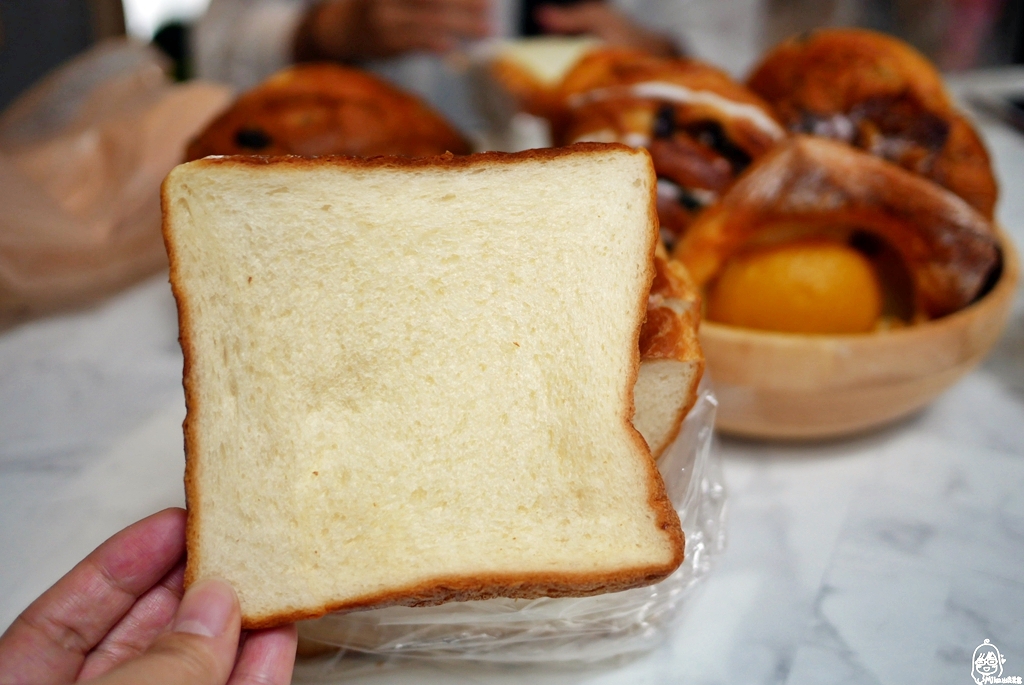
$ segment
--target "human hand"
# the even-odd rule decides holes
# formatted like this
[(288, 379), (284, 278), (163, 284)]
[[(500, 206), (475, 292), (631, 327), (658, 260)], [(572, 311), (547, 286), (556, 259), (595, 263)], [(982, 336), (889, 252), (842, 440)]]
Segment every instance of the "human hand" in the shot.
[(541, 6), (536, 13), (536, 20), (545, 33), (573, 35), (580, 34), (591, 35), (601, 39), (610, 46), (638, 49), (663, 57), (678, 56), (679, 51), (673, 40), (667, 36), (641, 27), (606, 2), (589, 1), (565, 6), (547, 5)]
[(296, 38), (295, 55), (299, 61), (324, 58), (343, 61), (392, 56), (414, 51), (446, 52), (456, 48), (462, 40), (481, 38), (489, 34), (489, 0), (331, 0), (314, 6), (303, 21)]
[(233, 589), (221, 580), (206, 580), (196, 583), (183, 595), (185, 511), (169, 509), (153, 515), (115, 534), (30, 605), (0, 638), (0, 685), (29, 684), (35, 685), (62, 684), (88, 680), (95, 685), (146, 683), (157, 685), (285, 685), (290, 681), (297, 642), (294, 626), (240, 634), (240, 609)]

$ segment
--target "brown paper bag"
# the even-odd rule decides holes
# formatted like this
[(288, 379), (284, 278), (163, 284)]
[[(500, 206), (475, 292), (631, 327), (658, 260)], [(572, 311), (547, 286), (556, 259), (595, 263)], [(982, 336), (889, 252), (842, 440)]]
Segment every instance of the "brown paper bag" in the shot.
[(166, 77), (162, 59), (147, 47), (121, 40), (104, 43), (66, 64), (25, 94), (0, 116), (0, 327), (34, 314), (90, 303), (164, 267), (166, 260), (160, 229), (159, 189), (164, 176), (182, 159), (187, 142), (232, 100), (230, 88), (200, 81), (176, 86)]

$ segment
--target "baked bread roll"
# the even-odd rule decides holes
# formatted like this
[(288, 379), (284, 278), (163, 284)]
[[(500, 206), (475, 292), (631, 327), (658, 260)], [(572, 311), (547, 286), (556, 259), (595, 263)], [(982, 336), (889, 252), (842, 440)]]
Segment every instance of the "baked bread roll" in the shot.
[(211, 155), (287, 155), (312, 156), (336, 154), (358, 156), (397, 155), (411, 157), (438, 155), (449, 151), (459, 155), (471, 151), (465, 139), (438, 114), (417, 98), (366, 72), (333, 64), (299, 64), (281, 71), (257, 87), (241, 95), (233, 105), (209, 125), (189, 146), (186, 159), (190, 161)]
[(815, 236), (854, 240), (858, 234), (869, 234), (895, 250), (910, 275), (916, 313), (932, 319), (958, 310), (975, 300), (999, 273), (1000, 251), (990, 222), (961, 198), (922, 177), (842, 143), (812, 136), (796, 136), (781, 144), (756, 162), (715, 206), (699, 216), (673, 253), (687, 268), (697, 284), (703, 288), (719, 274), (730, 257), (750, 245), (762, 245)]
[(267, 627), (340, 610), (498, 597), (583, 596), (653, 583), (674, 571), (683, 559), (683, 533), (648, 448), (631, 424), (641, 328), (651, 287), (656, 236), (655, 178), (648, 154), (621, 146), (585, 145), (572, 148), (409, 160), (393, 158), (211, 158), (177, 167), (164, 184), (165, 231), (185, 359), (188, 544), (187, 583), (215, 574), (238, 590), (245, 628)]
[(764, 101), (716, 68), (694, 60), (664, 59), (638, 52), (608, 49), (587, 54), (565, 77), (561, 90), (563, 113), (554, 122), (556, 145), (583, 141), (614, 141), (650, 149), (659, 178), (659, 215), (665, 239), (671, 244), (700, 210), (714, 202), (746, 167), (786, 134)]
[(786, 126), (793, 132), (815, 134), (847, 142), (926, 177), (959, 195), (991, 221), (997, 196), (997, 186), (986, 149), (968, 120), (956, 110), (935, 67), (922, 55), (903, 42), (886, 35), (859, 29), (822, 29), (787, 40), (771, 51), (749, 77), (748, 86), (772, 105)]
[(512, 99), (512, 105), (518, 111), (550, 119), (554, 117), (559, 107), (559, 88), (565, 75), (587, 54), (597, 49), (602, 42), (590, 36), (538, 36), (498, 42), (488, 47), (491, 54), (486, 60), (489, 75)]

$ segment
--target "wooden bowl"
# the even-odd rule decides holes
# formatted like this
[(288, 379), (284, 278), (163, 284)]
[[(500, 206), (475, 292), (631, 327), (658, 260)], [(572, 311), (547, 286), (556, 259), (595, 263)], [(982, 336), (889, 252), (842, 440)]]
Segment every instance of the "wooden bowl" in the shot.
[(993, 347), (1005, 326), (1019, 277), (1019, 261), (1011, 242), (1000, 232), (1004, 264), (999, 282), (983, 299), (956, 313), (930, 322), (892, 331), (857, 335), (806, 335), (757, 331), (707, 322), (701, 324), (700, 337), (708, 370), (720, 404), (715, 427), (723, 433), (747, 437), (781, 439), (816, 439), (847, 435), (892, 422), (925, 406), (977, 365)]

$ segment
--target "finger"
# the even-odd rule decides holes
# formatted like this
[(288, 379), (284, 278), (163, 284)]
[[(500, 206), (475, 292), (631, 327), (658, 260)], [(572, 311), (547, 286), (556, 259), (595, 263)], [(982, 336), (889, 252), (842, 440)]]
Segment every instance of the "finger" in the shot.
[(229, 584), (215, 579), (207, 579), (194, 584), (183, 597), (170, 632), (164, 633), (141, 657), (126, 662), (97, 679), (90, 681), (93, 685), (134, 685), (141, 682), (150, 685), (224, 685), (229, 677), (237, 654), (241, 620), (237, 596)]
[(596, 17), (589, 4), (562, 6), (543, 5), (536, 11), (536, 20), (546, 32), (553, 33), (573, 34), (582, 33), (593, 33), (598, 28), (595, 21)]
[(452, 31), (454, 29), (473, 34), (489, 30), (489, 13), (486, 3), (481, 0), (394, 0), (374, 6), (371, 10), (377, 30), (384, 32), (414, 28), (421, 35), (425, 35), (428, 30)]
[(111, 537), (47, 591), (23, 612), (0, 639), (0, 673), (18, 673), (26, 681), (40, 684), (72, 681), (83, 664), (86, 655), (151, 587), (167, 574), (183, 555), (185, 514), (182, 509), (168, 509), (142, 520)]
[(458, 12), (485, 20), (489, 17), (489, 4), (484, 0), (405, 0), (410, 7), (414, 7), (420, 10), (435, 13), (443, 13)]
[(392, 9), (381, 15), (381, 35), (390, 38), (393, 45), (401, 42), (406, 49), (428, 49), (436, 45), (449, 45), (459, 38), (477, 38), (487, 35), (489, 28), (485, 18), (477, 17), (454, 9), (440, 12), (412, 6)]
[(414, 33), (423, 44), (428, 44), (434, 39), (443, 38), (450, 42), (459, 39), (469, 39), (483, 37), (487, 35), (489, 28), (486, 20), (452, 10), (441, 12), (419, 11), (411, 12), (408, 18), (407, 30)]
[(462, 11), (457, 8), (450, 8), (437, 16), (438, 30), (442, 30), (459, 37), (466, 38), (479, 38), (484, 37), (490, 33), (488, 17)]
[(181, 600), (183, 589), (184, 563), (180, 563), (159, 582), (138, 600), (128, 613), (87, 656), (78, 677), (79, 680), (87, 680), (103, 674), (120, 664), (145, 652), (161, 634), (170, 627)]
[(297, 631), (294, 625), (274, 629), (250, 632), (246, 637), (239, 657), (227, 685), (286, 685), (290, 683), (296, 655)]
[(454, 39), (442, 32), (433, 30), (426, 30), (411, 18), (400, 23), (393, 23), (391, 28), (386, 31), (381, 32), (382, 40), (380, 51), (382, 56), (389, 56), (412, 51), (422, 51), (445, 52), (454, 48), (456, 44)]

